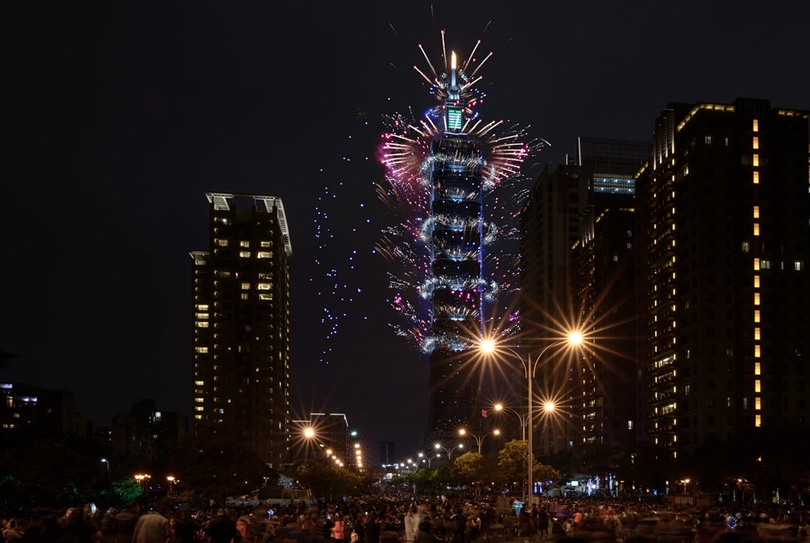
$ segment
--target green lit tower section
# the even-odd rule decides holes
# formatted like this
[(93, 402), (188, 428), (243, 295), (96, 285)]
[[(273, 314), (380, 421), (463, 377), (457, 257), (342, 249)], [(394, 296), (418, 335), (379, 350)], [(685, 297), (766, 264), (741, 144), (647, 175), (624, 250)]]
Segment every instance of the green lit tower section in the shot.
[(429, 277), (431, 334), (435, 342), (430, 357), (430, 386), (429, 431), (436, 437), (456, 435), (459, 427), (476, 428), (480, 410), (479, 394), (481, 377), (474, 369), (468, 338), (480, 336), (482, 325), (482, 263), (483, 259), (482, 236), (482, 153), (480, 140), (465, 133), (465, 103), (461, 96), (458, 71), (453, 53), (449, 77), (443, 111), (443, 134), (432, 141), (430, 155), (430, 249), (431, 257)]

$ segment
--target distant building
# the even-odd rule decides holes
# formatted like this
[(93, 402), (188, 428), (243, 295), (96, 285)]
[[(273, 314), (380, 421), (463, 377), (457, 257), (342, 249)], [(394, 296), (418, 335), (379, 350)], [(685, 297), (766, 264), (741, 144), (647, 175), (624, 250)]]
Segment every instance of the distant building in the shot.
[(66, 391), (41, 389), (32, 385), (21, 383), (0, 383), (0, 436), (63, 437), (67, 436), (83, 438), (88, 436), (88, 421), (76, 412), (76, 400), (74, 394)]
[(395, 442), (387, 441), (379, 441), (380, 449), (380, 465), (386, 465), (393, 464), (397, 462)]
[[(633, 282), (634, 176), (649, 155), (650, 145), (643, 142), (579, 137), (577, 143), (577, 154), (551, 172), (546, 167), (538, 178), (521, 213), (521, 275), (520, 312), (526, 352), (536, 356), (569, 327), (579, 326), (584, 333), (596, 325), (615, 329), (616, 337), (608, 340), (613, 346), (596, 356), (586, 350), (574, 357), (564, 357), (549, 351), (537, 365), (535, 397), (555, 403), (556, 416), (543, 417), (538, 453), (549, 454), (580, 444), (597, 443), (626, 444), (631, 438), (634, 425), (635, 369), (632, 317), (635, 311)], [(524, 392), (519, 404), (526, 403)]]
[(115, 415), (109, 428), (109, 442), (112, 455), (117, 456), (125, 456), (135, 459), (150, 461), (157, 459), (168, 459), (172, 449), (187, 432), (188, 426), (188, 418), (175, 412), (167, 412), (159, 410), (153, 400), (142, 399), (132, 405), (130, 413)]
[(639, 267), (638, 286), (644, 312), (638, 348), (642, 361), (644, 384), (641, 402), (642, 438), (671, 452), (693, 451), (709, 438), (728, 442), (754, 429), (778, 430), (807, 429), (810, 421), (808, 357), (810, 353), (810, 275), (810, 198), (808, 172), (808, 112), (771, 107), (770, 100), (739, 98), (732, 103), (669, 104), (656, 120), (651, 158), (636, 179)]
[(221, 423), (235, 429), (270, 467), (276, 468), (288, 460), (290, 444), (289, 428), (290, 376), (290, 279), (289, 262), (292, 252), (286, 216), (280, 196), (208, 193), (210, 250), (192, 252), (192, 352), (192, 424)]

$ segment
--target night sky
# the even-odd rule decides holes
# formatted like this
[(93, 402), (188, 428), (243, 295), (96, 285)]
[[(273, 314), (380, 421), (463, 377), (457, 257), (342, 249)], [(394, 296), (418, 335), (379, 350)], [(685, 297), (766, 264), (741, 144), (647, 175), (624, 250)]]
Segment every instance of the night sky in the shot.
[(78, 411), (100, 426), (141, 398), (155, 399), (160, 408), (190, 415), (191, 250), (207, 250), (208, 191), (281, 195), (286, 209), (292, 244), (292, 412), (303, 419), (309, 411), (344, 412), (373, 448), (379, 440), (395, 441), (401, 454), (414, 450), (427, 423), (427, 361), (416, 348), (391, 330), (398, 317), (388, 304), (387, 263), (372, 250), (382, 230), (394, 220), (373, 189), (385, 175), (374, 154), (383, 128), (380, 116), (411, 108), (418, 113), (434, 102), (413, 67), (428, 68), (417, 46), (421, 43), (435, 63), (441, 52), (440, 30), (446, 29), (447, 46), (465, 59), (480, 38), (478, 57), (494, 52), (480, 72), (487, 95), (481, 115), (487, 120), (505, 119), (528, 127), (530, 135), (552, 143), (525, 164), (527, 180), (574, 152), (577, 135), (649, 141), (657, 115), (669, 102), (731, 102), (739, 96), (771, 99), (773, 107), (810, 109), (810, 78), (807, 63), (810, 3), (802, 1), (586, 1), (350, 2), (5, 2), (0, 12), (3, 147), (1, 159), (3, 256), (0, 262), (0, 350), (16, 354), (0, 380), (68, 390), (76, 394)]

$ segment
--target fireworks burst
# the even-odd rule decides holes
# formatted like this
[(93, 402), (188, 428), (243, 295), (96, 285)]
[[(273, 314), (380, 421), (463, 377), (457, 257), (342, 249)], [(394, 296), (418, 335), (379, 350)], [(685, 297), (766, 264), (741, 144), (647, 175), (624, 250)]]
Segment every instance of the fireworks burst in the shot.
[[(514, 225), (521, 197), (503, 198), (499, 194), (516, 189), (521, 177), (521, 167), (526, 159), (545, 144), (543, 140), (527, 141), (526, 129), (500, 121), (483, 122), (476, 109), (486, 97), (476, 86), (482, 79), (478, 72), (493, 53), (488, 54), (478, 63), (475, 56), (481, 41), (477, 42), (465, 61), (457, 65), (455, 54), (447, 55), (444, 32), (442, 32), (442, 70), (437, 70), (422, 46), (418, 46), (427, 64), (427, 69), (414, 68), (438, 102), (419, 119), (410, 110), (407, 115), (396, 113), (385, 118), (385, 128), (378, 151), (378, 159), (386, 169), (385, 183), (377, 185), (378, 196), (396, 216), (400, 223), (386, 229), (376, 249), (400, 271), (389, 275), (389, 287), (394, 293), (391, 304), (403, 321), (392, 325), (398, 335), (412, 339), (424, 352), (430, 352), (438, 343), (454, 348), (455, 339), (443, 335), (433, 335), (426, 314), (431, 296), (436, 289), (445, 288), (456, 293), (479, 291), (488, 303), (495, 302), (499, 296), (513, 291), (519, 273), (516, 256), (503, 251), (505, 240), (516, 239), (518, 231)], [(467, 216), (444, 214), (430, 209), (430, 173), (434, 167), (446, 163), (481, 172), (481, 192), (485, 201), (484, 221)], [(446, 279), (432, 271), (432, 259), (437, 255), (446, 260), (462, 262), (471, 256), (459, 248), (459, 242), (479, 232), (484, 246), (484, 276), (467, 279), (473, 284), (460, 284), (456, 276), (453, 285), (438, 284)], [(480, 153), (461, 156), (452, 146), (437, 147), (432, 144), (443, 137), (446, 132), (463, 133), (480, 147)], [(455, 319), (478, 318), (481, 314), (469, 315), (465, 304), (448, 301), (434, 305), (433, 312)], [(449, 195), (452, 200), (477, 205), (477, 191), (458, 190)], [(430, 239), (436, 220), (445, 226), (444, 234), (452, 236), (453, 240)], [(448, 128), (448, 118), (454, 119), (457, 124)]]

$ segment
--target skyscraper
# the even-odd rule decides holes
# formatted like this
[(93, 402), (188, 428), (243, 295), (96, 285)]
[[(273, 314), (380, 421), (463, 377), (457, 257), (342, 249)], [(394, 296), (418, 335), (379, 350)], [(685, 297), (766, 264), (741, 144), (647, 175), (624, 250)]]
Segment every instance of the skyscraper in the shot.
[(605, 348), (598, 356), (589, 351), (574, 365), (574, 359), (556, 358), (539, 364), (536, 393), (557, 403), (555, 419), (567, 421), (541, 433), (541, 451), (546, 454), (579, 444), (598, 443), (626, 443), (630, 437), (628, 426), (632, 428), (635, 366), (627, 352), (632, 351), (633, 275), (633, 177), (649, 155), (650, 145), (643, 142), (580, 137), (577, 141), (577, 154), (551, 172), (545, 168), (532, 189), (521, 215), (521, 274), (520, 311), (526, 347), (538, 353), (560, 327), (577, 326), (588, 332), (595, 326), (610, 328), (613, 339), (599, 338)]
[(641, 253), (638, 282), (646, 306), (639, 346), (645, 371), (643, 409), (644, 433), (650, 442), (672, 452), (693, 451), (709, 438), (729, 442), (757, 428), (776, 430), (808, 427), (810, 378), (807, 361), (810, 333), (808, 264), (810, 260), (810, 197), (808, 181), (808, 112), (773, 108), (768, 100), (739, 98), (732, 103), (670, 104), (656, 120), (651, 160), (637, 177), (638, 248)]
[[(389, 131), (382, 137), (381, 156), (390, 188), (379, 192), (384, 202), (404, 217), (400, 224), (386, 229), (377, 251), (403, 271), (398, 275), (392, 273), (389, 283), (394, 293), (390, 303), (409, 326), (393, 325), (398, 334), (413, 339), (429, 357), (429, 410), (428, 433), (434, 438), (457, 436), (459, 428), (480, 429), (480, 365), (475, 364), (484, 321), (483, 302), (493, 302), (501, 291), (512, 289), (515, 268), (513, 258), (498, 259), (498, 252), (484, 251), (485, 244), (504, 235), (497, 222), (513, 215), (490, 194), (520, 173), (521, 165), (532, 148), (521, 140), (523, 132), (500, 121), (483, 122), (476, 109), (485, 95), (474, 87), (481, 77), (475, 75), (492, 53), (475, 65), (478, 42), (465, 62), (457, 65), (455, 53), (447, 54), (442, 32), (442, 64), (439, 72), (420, 46), (430, 68), (429, 75), (415, 68), (430, 85), (430, 92), (440, 101), (418, 121), (399, 114), (388, 118)], [(490, 195), (490, 204), (484, 214), (484, 195)], [(415, 304), (407, 295), (419, 296)]]
[(463, 110), (467, 106), (461, 95), (462, 84), (454, 61), (451, 66), (443, 112), (444, 132), (433, 140), (430, 151), (430, 245), (431, 257), (429, 277), (432, 285), (430, 322), (436, 343), (430, 358), (430, 383), (429, 430), (434, 433), (454, 434), (462, 427), (468, 427), (478, 419), (473, 416), (479, 409), (480, 372), (476, 371), (469, 350), (470, 339), (481, 335), (482, 271), (482, 155), (480, 141), (465, 132)]
[(290, 346), (289, 305), (290, 282), (289, 263), (292, 251), (284, 207), (279, 196), (213, 193), (206, 193), (209, 203), (209, 251), (190, 252), (193, 260), (192, 295), (193, 336), (192, 421), (194, 426), (207, 423), (218, 423), (230, 426), (271, 467), (276, 468), (288, 459), (289, 443)]

